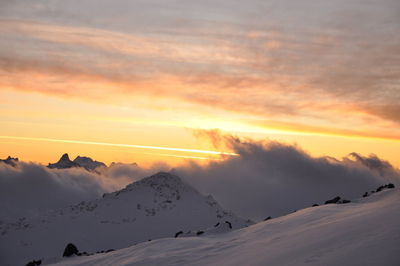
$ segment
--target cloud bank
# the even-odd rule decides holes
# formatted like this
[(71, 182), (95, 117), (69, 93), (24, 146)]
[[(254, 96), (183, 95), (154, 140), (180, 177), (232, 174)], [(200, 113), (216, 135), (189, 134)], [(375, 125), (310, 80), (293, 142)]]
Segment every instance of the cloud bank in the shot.
[(249, 217), (255, 219), (260, 219), (270, 216), (276, 217), (316, 203), (320, 204), (331, 198), (338, 196), (348, 199), (357, 199), (366, 191), (374, 190), (379, 185), (389, 182), (398, 182), (400, 173), (387, 162), (380, 159), (374, 155), (367, 157), (354, 153), (350, 156), (339, 160), (328, 157), (314, 158), (296, 146), (270, 141), (261, 141), (243, 140), (233, 137), (225, 137), (225, 143), (241, 156), (229, 158), (224, 161), (211, 162), (208, 166), (201, 166), (194, 162), (174, 170), (179, 175), (202, 192), (206, 194), (212, 194), (221, 205), (244, 217)]
[(122, 188), (128, 184), (157, 171), (165, 169), (163, 165), (158, 165), (153, 168), (143, 169), (131, 164), (115, 164), (107, 168), (98, 168), (99, 172), (90, 172), (82, 168), (56, 169), (50, 169), (42, 165), (33, 163), (17, 162), (15, 167), (0, 162), (0, 209), (2, 210), (0, 216), (0, 221), (6, 221), (13, 220), (20, 217), (39, 214), (43, 211), (47, 211), (65, 207), (77, 203), (81, 201), (90, 200), (101, 197), (103, 193), (111, 192)]
[(400, 172), (389, 163), (372, 154), (367, 157), (354, 153), (340, 160), (329, 157), (314, 158), (297, 146), (271, 141), (256, 141), (249, 139), (241, 139), (231, 136), (223, 136), (217, 131), (203, 132), (197, 131), (196, 135), (201, 137), (208, 136), (216, 145), (229, 148), (240, 156), (229, 156), (222, 161), (212, 161), (205, 165), (190, 161), (171, 170), (169, 166), (161, 163), (145, 169), (135, 164), (113, 164), (108, 167), (98, 167), (94, 173), (81, 168), (53, 169), (34, 163), (17, 162), (15, 167), (0, 162), (0, 221), (10, 221), (22, 216), (37, 215), (41, 212), (65, 207), (86, 200), (90, 200), (100, 197), (104, 193), (120, 189), (130, 183), (157, 172), (170, 170), (202, 193), (213, 195), (222, 206), (243, 217), (259, 220), (269, 216), (283, 215), (316, 203), (320, 204), (336, 195), (350, 200), (360, 198), (365, 191), (370, 191), (383, 184), (390, 182), (400, 185)]

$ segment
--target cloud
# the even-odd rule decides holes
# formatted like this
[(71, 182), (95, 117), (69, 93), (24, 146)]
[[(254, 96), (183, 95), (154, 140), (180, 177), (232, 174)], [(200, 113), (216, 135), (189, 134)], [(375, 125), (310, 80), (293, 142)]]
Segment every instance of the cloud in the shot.
[[(329, 157), (313, 157), (296, 145), (290, 145), (273, 141), (255, 141), (251, 139), (242, 139), (229, 135), (222, 135), (217, 131), (204, 132), (196, 131), (196, 135), (201, 138), (209, 138), (211, 142), (235, 152), (239, 156), (230, 156), (221, 161), (212, 161), (207, 164), (200, 164), (194, 161), (190, 161), (171, 170), (202, 193), (213, 195), (224, 208), (231, 210), (239, 215), (257, 220), (270, 216), (274, 217), (292, 212), (297, 209), (308, 207), (315, 203), (321, 203), (338, 195), (347, 199), (357, 199), (366, 191), (374, 189), (380, 185), (390, 182), (400, 185), (400, 173), (390, 163), (379, 158), (375, 155), (364, 156), (354, 153), (340, 160)], [(120, 189), (130, 183), (160, 171), (170, 171), (170, 165), (159, 163), (149, 167), (141, 167), (135, 164), (125, 164), (117, 163), (110, 166), (97, 168), (95, 173), (80, 168), (60, 169), (52, 169), (33, 163), (18, 162), (16, 168), (0, 162), (0, 206), (2, 210), (0, 220), (9, 221), (23, 216), (38, 215), (42, 212), (65, 207), (83, 201), (99, 198), (102, 194)]]
[(196, 138), (201, 139), (208, 138), (208, 139), (215, 148), (219, 149), (225, 144), (224, 139), (220, 130), (219, 129), (207, 130), (202, 130), (194, 129), (190, 131), (192, 132), (192, 133)]
[(94, 174), (81, 169), (50, 170), (43, 166), (37, 164), (20, 162), (14, 167), (0, 163), (0, 204), (2, 210), (0, 220), (5, 220), (27, 215), (34, 215), (41, 211), (67, 206), (73, 203), (98, 197), (105, 192), (114, 190), (118, 187), (116, 183), (111, 180), (105, 180)]
[(136, 165), (120, 164), (115, 164), (107, 168), (99, 168), (100, 174), (87, 171), (81, 168), (59, 169), (48, 169), (47, 167), (33, 163), (18, 162), (16, 168), (0, 162), (0, 207), (1, 211), (0, 220), (6, 221), (29, 215), (37, 215), (43, 211), (47, 211), (64, 207), (75, 204), (81, 201), (96, 199), (104, 193), (111, 192), (122, 188), (126, 185), (130, 183), (160, 170), (165, 170), (165, 166), (160, 164), (145, 169), (137, 167)]
[[(292, 212), (297, 209), (308, 207), (315, 203), (321, 204), (325, 201), (338, 195), (347, 199), (355, 199), (360, 198), (362, 194), (390, 181), (399, 181), (400, 174), (387, 163), (374, 156), (366, 158), (359, 155), (352, 154), (355, 160), (350, 157), (339, 160), (328, 157), (313, 157), (297, 146), (271, 141), (262, 141), (244, 140), (231, 136), (225, 136), (225, 144), (231, 147), (240, 156), (228, 158), (224, 161), (212, 162), (205, 166), (194, 162), (175, 169), (175, 173), (182, 177), (188, 182), (205, 194), (212, 194), (221, 205), (244, 217), (249, 217), (255, 219), (260, 219), (270, 216), (274, 217)], [(392, 173), (390, 177), (372, 169), (377, 167), (380, 169), (384, 168)]]
[[(165, 3), (161, 1), (141, 2), (114, 1), (112, 5), (88, 0), (78, 5), (73, 1), (52, 1), (50, 6), (46, 1), (26, 6), (29, 1), (22, 1), (9, 11), (10, 15), (0, 21), (3, 37), (0, 43), (0, 69), (2, 86), (22, 90), (37, 91), (62, 97), (73, 96), (89, 101), (98, 100), (110, 102), (110, 97), (133, 101), (143, 94), (156, 98), (175, 98), (184, 105), (188, 103), (263, 119), (272, 119), (293, 122), (301, 118), (313, 126), (335, 125), (339, 128), (349, 128), (353, 125), (367, 125), (367, 131), (380, 132), (389, 127), (380, 120), (398, 124), (398, 107), (393, 107), (400, 99), (398, 86), (400, 61), (399, 42), (395, 34), (399, 30), (398, 1), (386, 0), (382, 3), (365, 3), (359, 0), (327, 2), (310, 0), (297, 3), (291, 1), (269, 2), (252, 0), (248, 3), (236, 3), (228, 8), (223, 2), (217, 1), (197, 3), (193, 1)], [(61, 19), (55, 19), (57, 12), (66, 12)], [(85, 21), (89, 14), (93, 21)], [(315, 8), (321, 12), (309, 12)], [(183, 8), (185, 12), (175, 12)]]
[[(219, 19), (208, 20), (205, 13), (195, 20), (186, 17), (182, 18), (193, 23), (183, 23), (172, 30), (156, 23), (149, 23), (150, 31), (146, 34), (136, 28), (124, 31), (116, 27), (105, 28), (100, 25), (80, 23), (66, 24), (38, 19), (27, 22), (22, 19), (0, 19), (4, 36), (0, 42), (0, 87), (32, 92), (110, 103), (129, 101), (135, 105), (143, 103), (142, 97), (150, 96), (152, 103), (159, 99), (175, 100), (175, 108), (193, 106), (187, 112), (195, 115), (200, 108), (209, 108), (243, 117), (251, 117), (258, 121), (266, 118), (284, 123), (292, 123), (301, 119), (307, 127), (319, 127), (324, 132), (332, 131), (341, 135), (347, 135), (345, 130), (354, 125), (373, 136), (390, 135), (387, 129), (399, 124), (397, 103), (400, 98), (398, 87), (399, 71), (398, 40), (392, 38), (396, 26), (391, 22), (384, 28), (386, 16), (397, 21), (390, 10), (370, 7), (358, 14), (356, 0), (350, 7), (350, 14), (356, 13), (359, 20), (369, 23), (369, 17), (378, 11), (377, 25), (372, 32), (359, 22), (352, 19), (342, 5), (319, 4), (326, 17), (312, 14), (315, 23), (303, 24), (309, 18), (303, 14), (315, 2), (311, 1), (291, 11), (293, 17), (277, 15), (288, 11), (284, 4), (278, 4), (276, 9), (260, 4), (260, 10), (275, 10), (269, 20), (260, 20), (254, 25), (239, 9), (237, 18), (244, 23)], [(168, 19), (172, 21), (173, 14), (160, 5), (161, 10), (166, 12)], [(349, 27), (337, 24), (342, 18), (349, 22)], [(63, 10), (62, 3), (58, 2), (53, 8)], [(315, 21), (323, 20), (324, 32)], [(215, 14), (223, 16), (226, 11), (217, 9)], [(328, 11), (330, 7), (337, 10), (334, 15)], [(280, 44), (272, 49), (270, 43)], [(391, 6), (396, 3), (386, 0)], [(194, 7), (193, 3), (188, 5), (189, 9)], [(250, 13), (249, 7), (242, 7)]]

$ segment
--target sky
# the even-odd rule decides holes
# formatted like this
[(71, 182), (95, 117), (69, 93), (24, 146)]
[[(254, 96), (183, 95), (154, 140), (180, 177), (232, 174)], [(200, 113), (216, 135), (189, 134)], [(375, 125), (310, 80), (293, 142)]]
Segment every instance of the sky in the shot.
[(86, 155), (107, 163), (115, 161), (147, 164), (162, 160), (176, 166), (188, 159), (204, 162), (223, 160), (238, 155), (217, 153), (236, 153), (228, 147), (215, 145), (203, 137), (202, 130), (218, 130), (222, 133), (257, 140), (272, 140), (301, 146), (313, 156), (332, 156), (340, 158), (352, 152), (368, 155), (373, 153), (400, 168), (400, 2), (396, 0), (359, 0), (249, 1), (127, 0), (0, 0), (0, 158), (9, 155), (45, 164), (56, 161), (66, 151), (72, 156)]

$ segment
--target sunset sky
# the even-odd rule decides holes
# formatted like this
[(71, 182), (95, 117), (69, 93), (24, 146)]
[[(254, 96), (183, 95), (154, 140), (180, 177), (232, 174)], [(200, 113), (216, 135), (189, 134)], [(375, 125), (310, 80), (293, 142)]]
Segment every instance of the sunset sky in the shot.
[(203, 161), (224, 158), (217, 152), (232, 152), (226, 147), (216, 147), (200, 136), (202, 131), (218, 129), (220, 133), (258, 140), (268, 139), (297, 144), (314, 156), (345, 156), (351, 152), (366, 154), (374, 153), (400, 168), (400, 2), (396, 0), (340, 0), (330, 1), (314, 0), (296, 1), (282, 0), (214, 1), (164, 0), (2, 0), (0, 6), (0, 158), (10, 155), (26, 161), (54, 162), (66, 151), (73, 158), (78, 155), (85, 155), (107, 163), (115, 161), (148, 164), (160, 161), (177, 164), (187, 159)]

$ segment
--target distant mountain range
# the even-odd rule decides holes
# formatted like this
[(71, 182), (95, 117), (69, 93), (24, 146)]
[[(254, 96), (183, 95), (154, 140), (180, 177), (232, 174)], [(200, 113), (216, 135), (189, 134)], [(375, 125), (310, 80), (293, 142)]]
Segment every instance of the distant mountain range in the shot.
[(48, 168), (54, 169), (54, 168), (58, 169), (62, 169), (74, 167), (82, 167), (88, 170), (94, 170), (99, 167), (106, 166), (103, 162), (96, 161), (88, 157), (84, 157), (78, 156), (72, 161), (70, 160), (69, 155), (66, 153), (64, 153), (57, 163), (50, 163), (48, 164)]
[(18, 158), (14, 158), (10, 156), (9, 156), (5, 159), (0, 159), (0, 162), (3, 162), (4, 163), (15, 167), (16, 165), (19, 161), (19, 159)]
[[(203, 196), (193, 188), (184, 182), (177, 176), (165, 172), (161, 172), (128, 185), (124, 189), (108, 194), (104, 194), (102, 198), (86, 202), (82, 202), (73, 206), (44, 214), (39, 217), (29, 217), (20, 219), (14, 223), (0, 224), (0, 248), (3, 258), (3, 265), (21, 265), (33, 259), (46, 259), (60, 257), (65, 246), (69, 243), (74, 243), (82, 250), (90, 253), (100, 250), (117, 249), (126, 247), (142, 242), (165, 237), (174, 237), (179, 231), (184, 236), (196, 235), (207, 230), (218, 232), (245, 227), (254, 222), (240, 218), (225, 210), (210, 196)], [(75, 161), (71, 162), (66, 154), (56, 165), (63, 168), (79, 164)], [(89, 162), (86, 160), (76, 160), (82, 162)]]

